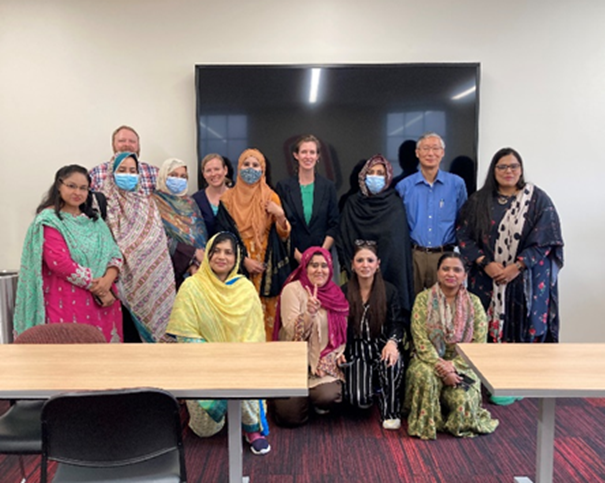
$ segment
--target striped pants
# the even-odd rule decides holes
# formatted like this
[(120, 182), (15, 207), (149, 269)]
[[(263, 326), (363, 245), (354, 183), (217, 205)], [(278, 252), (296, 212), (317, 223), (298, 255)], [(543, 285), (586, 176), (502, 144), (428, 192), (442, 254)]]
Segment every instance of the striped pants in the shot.
[(353, 406), (361, 408), (369, 408), (373, 403), (375, 393), (378, 397), (381, 420), (401, 418), (401, 385), (404, 374), (404, 364), (401, 355), (396, 363), (389, 368), (385, 362), (380, 360), (381, 352), (387, 340), (373, 340), (355, 339), (348, 344), (346, 352), (347, 361), (353, 363), (345, 369), (344, 400)]

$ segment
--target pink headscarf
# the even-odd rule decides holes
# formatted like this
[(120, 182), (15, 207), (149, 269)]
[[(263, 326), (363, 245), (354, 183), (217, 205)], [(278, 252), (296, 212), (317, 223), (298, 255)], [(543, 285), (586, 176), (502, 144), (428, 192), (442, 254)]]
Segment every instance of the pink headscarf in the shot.
[[(321, 356), (322, 357), (346, 343), (347, 321), (349, 310), (348, 301), (339, 287), (332, 281), (333, 273), (333, 262), (330, 253), (326, 250), (320, 247), (310, 247), (303, 253), (299, 266), (289, 276), (284, 285), (285, 286), (294, 281), (299, 281), (303, 287), (308, 288), (312, 293), (314, 290), (314, 286), (310, 281), (307, 274), (307, 266), (314, 255), (322, 255), (328, 264), (329, 272), (329, 277), (327, 282), (322, 286), (317, 288), (317, 297), (321, 303), (321, 306), (327, 311), (328, 319), (328, 332), (329, 340), (326, 348), (322, 351)], [(278, 336), (281, 325), (281, 313), (280, 315), (281, 296), (276, 311), (274, 327), (273, 340), (278, 340)]]

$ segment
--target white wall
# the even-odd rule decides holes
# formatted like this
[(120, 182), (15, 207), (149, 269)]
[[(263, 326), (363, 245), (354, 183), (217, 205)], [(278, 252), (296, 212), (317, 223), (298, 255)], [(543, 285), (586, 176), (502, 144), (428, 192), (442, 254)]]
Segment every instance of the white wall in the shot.
[(110, 132), (120, 124), (132, 124), (142, 136), (142, 158), (158, 165), (170, 155), (195, 163), (195, 134), (194, 63), (204, 63), (482, 62), (479, 162), (481, 179), (493, 152), (507, 144), (521, 151), (526, 164), (526, 176), (550, 193), (561, 215), (566, 246), (566, 266), (561, 273), (562, 337), (564, 341), (605, 341), (605, 297), (599, 288), (604, 266), (602, 244), (605, 239), (602, 210), (605, 200), (605, 165), (600, 135), (605, 126), (605, 3), (599, 0), (512, 1), (499, 3), (480, 1), (327, 0), (296, 2), (290, 0), (222, 1), (136, 0), (0, 0), (0, 160), (3, 169), (0, 184), (1, 268), (18, 268), (24, 235), (35, 208), (59, 166), (75, 162), (91, 167), (110, 157)]

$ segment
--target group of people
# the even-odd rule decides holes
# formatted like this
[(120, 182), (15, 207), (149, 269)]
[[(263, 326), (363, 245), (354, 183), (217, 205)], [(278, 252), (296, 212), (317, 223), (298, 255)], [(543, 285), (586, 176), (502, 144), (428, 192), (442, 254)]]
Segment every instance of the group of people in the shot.
[[(13, 327), (19, 333), (36, 324), (75, 322), (96, 325), (109, 342), (175, 342), (179, 343), (307, 341), (309, 397), (271, 400), (272, 419), (279, 425), (296, 426), (307, 422), (310, 413), (325, 414), (343, 402), (365, 410), (377, 400), (383, 429), (400, 429), (402, 411), (408, 415), (408, 434), (430, 440), (441, 430), (463, 437), (493, 432), (498, 424), (482, 406), (480, 383), (475, 373), (455, 354), (456, 342), (558, 342), (557, 274), (563, 263), (560, 223), (554, 206), (544, 191), (525, 181), (522, 157), (509, 147), (494, 154), (484, 186), (468, 199), (463, 180), (440, 169), (446, 145), (437, 133), (424, 134), (415, 145), (420, 170), (394, 183), (391, 163), (378, 153), (363, 164), (357, 177), (359, 188), (339, 210), (334, 183), (316, 172), (323, 146), (314, 135), (301, 136), (291, 149), (297, 174), (278, 183), (275, 191), (266, 183), (267, 160), (258, 149), (246, 149), (239, 158), (233, 181), (228, 178), (229, 164), (220, 154), (209, 154), (200, 162), (205, 187), (190, 197), (187, 165), (176, 158), (167, 159), (159, 169), (140, 160), (140, 140), (134, 129), (123, 125), (112, 134), (113, 158), (89, 171), (75, 164), (60, 168), (25, 237)], [(243, 430), (254, 454), (269, 453), (266, 401), (246, 401), (242, 411)], [(225, 421), (226, 401), (189, 401), (190, 428), (201, 437), (218, 433)], [(331, 249), (337, 252), (341, 273), (336, 275)], [(494, 403), (509, 404), (516, 398), (491, 398)]]

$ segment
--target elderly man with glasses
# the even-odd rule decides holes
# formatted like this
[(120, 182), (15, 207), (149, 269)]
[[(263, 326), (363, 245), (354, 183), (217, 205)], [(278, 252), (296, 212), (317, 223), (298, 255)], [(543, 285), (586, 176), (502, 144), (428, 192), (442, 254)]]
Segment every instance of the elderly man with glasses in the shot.
[(445, 144), (442, 138), (436, 133), (430, 132), (421, 136), (417, 142), (416, 151), (421, 170), (396, 184), (396, 190), (402, 199), (405, 206), (413, 249), (414, 289), (416, 294), (436, 283), (437, 262), (442, 253), (453, 250), (456, 242), (455, 230), (458, 213), (467, 198), (464, 182), (460, 177), (438, 169), (444, 156)]

